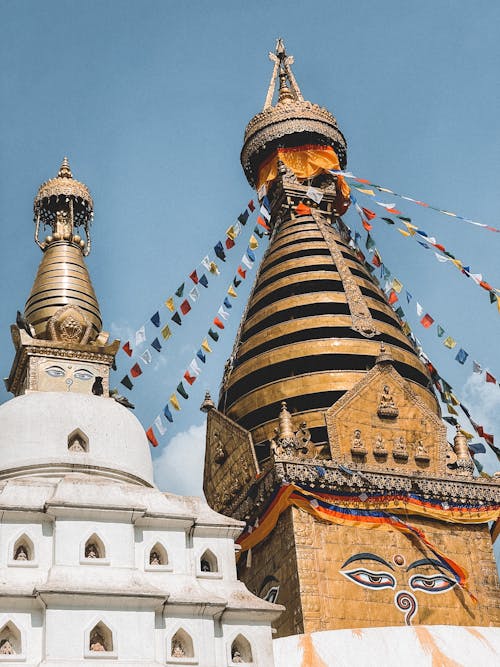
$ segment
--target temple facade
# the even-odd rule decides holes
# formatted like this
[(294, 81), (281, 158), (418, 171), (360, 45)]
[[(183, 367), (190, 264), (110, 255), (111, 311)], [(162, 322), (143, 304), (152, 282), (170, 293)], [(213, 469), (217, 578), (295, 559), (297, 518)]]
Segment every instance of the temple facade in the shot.
[(324, 108), (305, 100), (291, 70), (292, 60), (279, 39), (276, 52), (270, 55), (274, 68), (264, 107), (247, 125), (241, 159), (248, 182), (256, 189), (270, 228), (270, 243), (262, 262), (222, 382), (217, 406), (208, 395), (201, 408), (208, 414), (204, 483), (205, 495), (212, 509), (247, 523), (240, 542), (239, 575), (253, 593), (266, 600), (283, 604), (287, 610), (275, 621), (277, 638), (336, 629), (420, 625), (491, 626), (500, 623), (500, 594), (488, 523), (499, 516), (500, 479), (475, 478), (465, 435), (459, 430), (450, 445), (426, 362), (422, 360), (352, 240), (341, 216), (350, 204), (349, 187), (342, 173), (347, 163), (347, 143), (333, 115)]
[[(35, 199), (35, 239), (44, 254), (23, 314), (19, 312), (11, 331), (16, 353), (7, 387), (16, 397), (0, 406), (0, 663), (55, 667), (90, 664), (95, 665), (194, 665), (216, 667), (244, 664), (272, 667), (271, 622), (282, 608), (253, 595), (236, 579), (235, 540), (245, 524), (212, 511), (202, 499), (162, 493), (155, 487), (148, 442), (141, 424), (123, 404), (123, 397), (109, 395), (109, 372), (119, 345), (103, 332), (99, 306), (84, 260), (91, 248), (90, 229), (93, 204), (87, 187), (74, 179), (66, 158), (57, 176), (42, 185)], [(41, 228), (48, 228), (49, 235), (40, 239)]]

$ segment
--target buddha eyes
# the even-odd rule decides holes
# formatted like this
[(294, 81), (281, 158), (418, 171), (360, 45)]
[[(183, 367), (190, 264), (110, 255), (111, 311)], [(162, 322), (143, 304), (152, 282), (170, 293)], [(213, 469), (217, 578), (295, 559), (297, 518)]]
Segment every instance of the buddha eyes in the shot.
[(444, 592), (452, 588), (456, 583), (455, 581), (441, 574), (429, 576), (419, 575), (415, 575), (410, 579), (409, 584), (413, 590), (421, 590), (430, 593), (439, 593)]
[(396, 584), (395, 578), (391, 574), (384, 572), (374, 572), (358, 568), (358, 569), (347, 571), (342, 571), (342, 574), (356, 583), (366, 587), (374, 589), (395, 588)]
[(74, 377), (77, 379), (85, 381), (91, 380), (93, 378), (93, 374), (89, 371), (84, 369), (80, 369), (74, 372)]
[(46, 372), (47, 374), (52, 377), (63, 377), (65, 376), (65, 372), (63, 368), (56, 366), (52, 366), (48, 368), (47, 367)]

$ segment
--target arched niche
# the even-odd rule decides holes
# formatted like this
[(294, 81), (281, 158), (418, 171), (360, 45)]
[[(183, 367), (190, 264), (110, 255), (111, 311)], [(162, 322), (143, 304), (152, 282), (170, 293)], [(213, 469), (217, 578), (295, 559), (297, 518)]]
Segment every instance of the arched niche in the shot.
[(27, 565), (32, 564), (35, 560), (35, 553), (34, 544), (30, 537), (25, 532), (15, 540), (15, 541), (11, 547), (9, 558), (10, 562), (16, 565)]
[(216, 556), (210, 549), (206, 549), (201, 556), (199, 562), (199, 569), (202, 574), (219, 573), (218, 561)]
[(230, 656), (231, 664), (248, 664), (253, 663), (253, 657), (250, 643), (242, 634), (238, 634), (233, 641), (230, 648)]
[(85, 433), (81, 429), (77, 428), (68, 435), (67, 447), (69, 452), (76, 453), (87, 453), (89, 450), (89, 440)]
[(103, 542), (99, 536), (95, 533), (94, 533), (88, 537), (83, 546), (83, 552), (81, 555), (84, 560), (88, 562), (101, 561), (106, 560), (106, 551), (105, 546)]
[(14, 622), (9, 620), (3, 624), (0, 630), (0, 661), (8, 661), (13, 659), (10, 656), (17, 656), (18, 658), (23, 655), (24, 651), (21, 632)]
[(156, 542), (151, 548), (147, 549), (145, 556), (146, 556), (146, 569), (151, 570), (160, 570), (171, 569), (168, 556), (168, 553), (164, 545), (160, 542)]
[(112, 629), (102, 620), (93, 625), (93, 626), (86, 634), (85, 640), (86, 646), (86, 655), (94, 656), (101, 653), (115, 653), (115, 644)]
[(194, 658), (195, 656), (194, 647), (192, 638), (188, 632), (182, 628), (179, 628), (172, 637), (170, 641), (169, 653), (169, 657), (180, 661), (184, 658)]

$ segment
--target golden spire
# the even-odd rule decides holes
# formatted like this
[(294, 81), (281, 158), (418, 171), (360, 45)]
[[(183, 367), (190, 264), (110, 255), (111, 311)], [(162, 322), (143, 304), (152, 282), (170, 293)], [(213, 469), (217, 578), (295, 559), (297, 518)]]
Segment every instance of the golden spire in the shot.
[(61, 178), (73, 178), (68, 159), (65, 155), (62, 162), (58, 173), (58, 177)]
[[(304, 99), (291, 69), (294, 60), (293, 56), (286, 54), (286, 50), (282, 38), (278, 38), (276, 45), (275, 53), (269, 52), (269, 59), (274, 63), (274, 67), (263, 110), (265, 110), (271, 107), (274, 94), (277, 76), (279, 76), (280, 82), (279, 96), (278, 103), (282, 103), (286, 100), (291, 101), (302, 101)], [(286, 83), (288, 80), (290, 87)]]

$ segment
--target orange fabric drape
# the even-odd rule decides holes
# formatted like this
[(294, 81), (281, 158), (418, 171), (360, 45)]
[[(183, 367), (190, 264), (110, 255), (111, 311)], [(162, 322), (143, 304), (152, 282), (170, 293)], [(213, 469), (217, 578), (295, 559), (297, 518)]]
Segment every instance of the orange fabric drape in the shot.
[[(291, 148), (279, 148), (260, 166), (257, 187), (260, 188), (263, 184), (273, 180), (277, 177), (278, 171), (278, 160), (282, 161), (284, 164), (292, 170), (298, 179), (303, 179), (312, 178), (321, 173), (332, 169), (336, 170), (340, 170), (340, 164), (337, 156), (332, 146), (310, 145), (305, 145)], [(348, 196), (349, 190), (347, 184), (342, 177), (339, 177), (344, 186), (348, 189), (346, 194), (341, 183), (341, 188), (344, 195)]]

